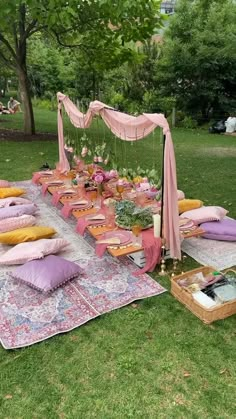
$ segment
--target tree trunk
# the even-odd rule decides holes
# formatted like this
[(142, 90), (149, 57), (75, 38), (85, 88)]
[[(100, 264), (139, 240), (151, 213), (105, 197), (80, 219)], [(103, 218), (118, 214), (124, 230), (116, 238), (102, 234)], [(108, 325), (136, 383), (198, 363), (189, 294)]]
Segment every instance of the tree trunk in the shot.
[(18, 71), (19, 82), (21, 98), (23, 107), (24, 109), (24, 133), (27, 134), (31, 134), (29, 135), (35, 134), (35, 126), (33, 110), (31, 98), (30, 94), (29, 83), (26, 69), (22, 68), (19, 68)]

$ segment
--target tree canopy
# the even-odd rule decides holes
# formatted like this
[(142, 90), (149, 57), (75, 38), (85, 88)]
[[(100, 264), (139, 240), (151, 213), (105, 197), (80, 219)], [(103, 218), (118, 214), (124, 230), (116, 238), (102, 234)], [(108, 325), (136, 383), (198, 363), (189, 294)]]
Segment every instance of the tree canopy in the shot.
[(235, 107), (236, 103), (236, 17), (236, 3), (232, 0), (197, 0), (193, 1), (185, 0), (180, 0), (175, 15), (171, 18), (169, 27), (165, 32), (161, 59), (157, 64), (157, 80), (161, 87), (162, 94), (175, 96), (179, 107), (189, 112), (200, 112), (203, 118), (208, 118), (210, 112), (222, 109), (226, 110)]
[(152, 0), (71, 0), (67, 2), (63, 0), (1, 0), (0, 48), (0, 59), (8, 66), (14, 68), (18, 76), (22, 100), (24, 105), (25, 121), (24, 132), (31, 133), (35, 132), (27, 65), (27, 50), (28, 40), (37, 32), (47, 32), (63, 47), (73, 47), (79, 49), (88, 55), (93, 55), (95, 61), (99, 62), (99, 58), (104, 63), (108, 63), (113, 60), (125, 60), (130, 53), (130, 49), (125, 46), (132, 40), (143, 40), (151, 36), (154, 31), (159, 25), (159, 2)]

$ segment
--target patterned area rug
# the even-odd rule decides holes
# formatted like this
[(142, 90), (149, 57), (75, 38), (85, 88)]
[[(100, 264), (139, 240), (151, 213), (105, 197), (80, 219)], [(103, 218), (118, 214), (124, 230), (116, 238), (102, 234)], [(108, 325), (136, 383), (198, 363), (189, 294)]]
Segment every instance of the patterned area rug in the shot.
[[(27, 188), (27, 197), (33, 199), (39, 208), (38, 224), (49, 225), (56, 228), (59, 237), (65, 237), (71, 244), (69, 249), (60, 255), (79, 264), (84, 271), (78, 279), (71, 281), (48, 296), (44, 296), (43, 294), (9, 278), (7, 271), (15, 269), (11, 267), (0, 267), (0, 341), (5, 349), (13, 349), (31, 345), (49, 338), (57, 334), (67, 332), (105, 313), (129, 304), (133, 301), (161, 294), (166, 290), (146, 274), (136, 278), (131, 274), (137, 267), (126, 258), (117, 260), (108, 255), (100, 259), (96, 257), (90, 237), (87, 241), (74, 232), (75, 224), (71, 218), (68, 222), (61, 218), (58, 210), (50, 205), (49, 195), (43, 200), (40, 195), (40, 189), (28, 182), (17, 182), (17, 186)], [(7, 250), (8, 246), (1, 246), (0, 253)]]
[(184, 240), (182, 244), (182, 251), (184, 252), (201, 264), (207, 266), (211, 266), (219, 270), (223, 270), (231, 267), (236, 265), (236, 242), (231, 242), (211, 240), (200, 238), (194, 237)]

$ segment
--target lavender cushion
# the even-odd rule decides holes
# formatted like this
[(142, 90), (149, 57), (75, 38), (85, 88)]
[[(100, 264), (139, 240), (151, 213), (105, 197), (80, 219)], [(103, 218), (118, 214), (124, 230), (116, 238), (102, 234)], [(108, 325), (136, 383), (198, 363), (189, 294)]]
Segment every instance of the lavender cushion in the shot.
[(35, 260), (28, 262), (22, 266), (18, 267), (14, 272), (7, 273), (13, 278), (21, 281), (25, 283), (31, 287), (36, 289), (45, 293), (49, 293), (68, 281), (78, 276), (82, 272), (80, 266), (59, 256), (49, 255), (43, 259)]
[(236, 241), (236, 220), (231, 219), (227, 218), (222, 219), (224, 220), (219, 221), (215, 221), (203, 223), (201, 224), (201, 228), (203, 228), (205, 232), (205, 233), (202, 237), (209, 239), (215, 240), (226, 241)]
[(0, 208), (0, 220), (2, 220), (8, 218), (17, 217), (26, 214), (30, 215), (34, 214), (37, 210), (37, 208), (35, 204), (28, 204), (24, 205), (16, 205), (4, 208)]

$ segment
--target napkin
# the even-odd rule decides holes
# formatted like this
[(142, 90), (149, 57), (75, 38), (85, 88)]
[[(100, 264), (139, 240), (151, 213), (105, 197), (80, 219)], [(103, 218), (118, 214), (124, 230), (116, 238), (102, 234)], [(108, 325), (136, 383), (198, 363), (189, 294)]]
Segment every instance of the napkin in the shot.
[(39, 172), (35, 172), (33, 175), (32, 179), (32, 183), (37, 184), (39, 183), (39, 179), (44, 176), (48, 176), (53, 175), (53, 171), (43, 171)]
[(86, 204), (89, 202), (85, 200), (80, 200), (82, 201), (71, 202), (66, 202), (63, 207), (61, 211), (61, 213), (64, 218), (68, 218), (71, 214), (74, 208), (75, 209), (79, 209), (79, 205), (78, 203), (80, 202), (81, 206)]
[(63, 182), (61, 181), (57, 181), (53, 180), (48, 182), (43, 183), (41, 193), (42, 191), (42, 195), (46, 195), (46, 193), (48, 189), (49, 186), (62, 186), (63, 184)]
[(105, 221), (105, 217), (104, 214), (100, 213), (96, 214), (97, 218), (100, 214), (100, 221), (98, 218), (94, 220), (95, 214), (93, 218), (92, 215), (89, 219), (88, 216), (86, 218), (84, 217), (79, 218), (77, 223), (76, 230), (80, 235), (84, 235), (84, 233), (86, 229), (89, 225), (101, 225), (103, 220), (104, 221)]
[(152, 230), (146, 233), (146, 236), (143, 232), (143, 240), (142, 245), (143, 247), (146, 260), (145, 266), (141, 269), (134, 272), (133, 273), (134, 276), (138, 276), (143, 274), (147, 272), (151, 272), (155, 270), (156, 265), (160, 263), (161, 257), (161, 238), (155, 238), (153, 235), (153, 230)]
[(57, 205), (60, 199), (63, 195), (69, 195), (69, 191), (72, 191), (75, 195), (76, 193), (77, 192), (71, 189), (61, 189), (63, 190), (53, 192), (52, 197), (52, 203), (54, 206), (58, 206)]

